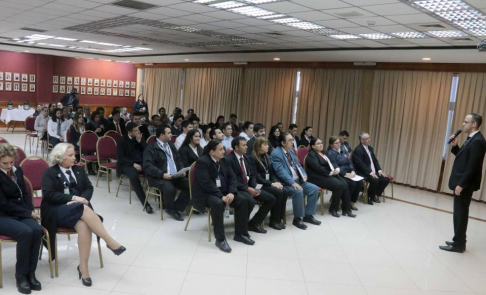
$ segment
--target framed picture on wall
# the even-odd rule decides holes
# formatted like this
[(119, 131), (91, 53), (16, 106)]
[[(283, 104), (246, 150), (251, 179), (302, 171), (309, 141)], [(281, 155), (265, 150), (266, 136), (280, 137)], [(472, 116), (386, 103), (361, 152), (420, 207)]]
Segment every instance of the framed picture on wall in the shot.
[(99, 80), (100, 79), (96, 78), (94, 80), (94, 86), (98, 87), (99, 85)]
[(78, 77), (74, 77), (73, 82), (74, 85), (79, 85), (80, 81), (80, 78)]
[(59, 89), (59, 93), (63, 93), (62, 94), (66, 93), (65, 88), (65, 86), (64, 85), (60, 85)]
[(135, 97), (136, 93), (135, 90), (131, 90), (130, 92), (130, 96), (133, 97)]
[(53, 76), (53, 84), (58, 84), (59, 82), (59, 77), (57, 76)]
[(35, 83), (36, 81), (36, 75), (34, 74), (30, 74), (29, 77), (29, 82), (31, 83)]
[(87, 87), (87, 95), (92, 95), (93, 92), (92, 87)]
[(130, 96), (130, 90), (129, 89), (125, 89), (125, 95), (126, 97)]
[(106, 87), (112, 87), (112, 80), (110, 79), (108, 79), (106, 83)]
[(60, 84), (67, 84), (65, 83), (66, 81), (66, 77), (64, 76), (60, 76), (59, 81)]
[(125, 81), (125, 88), (130, 88), (130, 81)]
[(10, 72), (5, 72), (5, 81), (11, 81), (12, 79), (12, 73)]
[(113, 80), (113, 87), (118, 87), (118, 80)]
[(81, 94), (84, 95), (86, 94), (86, 87), (80, 87)]
[(132, 81), (131, 84), (131, 88), (134, 88), (132, 89), (136, 88), (136, 82)]
[(0, 81), (3, 81), (3, 76), (4, 78), (3, 72), (0, 72)]
[(124, 92), (123, 89), (119, 89), (118, 92), (118, 96), (123, 97), (124, 96)]
[(20, 80), (20, 73), (14, 73), (13, 76), (13, 81), (15, 82), (19, 82)]
[(29, 84), (29, 92), (35, 92), (35, 84)]
[(124, 82), (125, 81), (121, 80), (118, 82), (119, 88), (123, 88), (124, 86)]
[(23, 92), (27, 92), (28, 90), (28, 84), (24, 83), (22, 83), (21, 86), (21, 91)]
[(93, 79), (92, 78), (88, 78), (87, 81), (87, 85), (89, 86), (93, 86)]
[(73, 83), (73, 77), (69, 77), (68, 75), (66, 82), (66, 84), (72, 85)]
[(20, 83), (14, 83), (13, 88), (14, 91), (20, 91)]
[(117, 88), (113, 88), (112, 95), (114, 96), (118, 96), (118, 89)]
[(111, 96), (112, 94), (112, 89), (111, 88), (107, 88), (106, 90), (106, 94), (107, 96)]
[(99, 87), (94, 87), (94, 95), (98, 96), (99, 94)]
[(74, 86), (69, 86), (71, 85), (67, 86), (66, 87), (66, 93), (70, 93), (73, 87)]
[(105, 79), (101, 79), (100, 81), (100, 85), (101, 87), (105, 87), (106, 85), (106, 80)]
[(86, 78), (85, 77), (81, 77), (80, 80), (80, 84), (81, 86), (85, 86), (86, 84)]
[(0, 82), (0, 91), (3, 91), (4, 87), (3, 89), (3, 82)]
[(104, 88), (100, 88), (100, 95), (104, 96), (105, 94), (106, 89)]
[(53, 85), (53, 93), (58, 93), (59, 92), (58, 85)]
[(21, 81), (24, 82), (28, 82), (28, 74), (21, 74)]
[(5, 82), (5, 90), (7, 91), (11, 91), (12, 89), (12, 83), (10, 82)]

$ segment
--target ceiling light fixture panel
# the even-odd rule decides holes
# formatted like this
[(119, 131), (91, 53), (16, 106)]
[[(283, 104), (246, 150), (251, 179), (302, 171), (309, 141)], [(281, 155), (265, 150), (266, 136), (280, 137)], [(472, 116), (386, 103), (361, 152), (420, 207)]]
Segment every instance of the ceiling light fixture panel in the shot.
[(478, 36), (486, 36), (486, 29), (482, 28), (483, 29), (473, 29), (469, 30), (473, 35)]
[(227, 11), (229, 11), (240, 14), (253, 17), (263, 17), (277, 14), (275, 12), (264, 9), (258, 7), (250, 6), (242, 6), (244, 7), (239, 7), (230, 9)]
[(246, 2), (253, 4), (262, 4), (266, 3), (277, 2), (281, 0), (243, 0)]
[(341, 32), (333, 29), (327, 28), (321, 28), (317, 29), (309, 30), (309, 32), (311, 32), (315, 34), (326, 36), (333, 35), (338, 35), (342, 34)]
[(301, 22), (301, 20), (296, 18), (284, 18), (280, 19), (273, 19), (270, 21), (281, 24), (286, 24), (294, 22)]
[(446, 31), (429, 31), (425, 32), (435, 37), (444, 38), (457, 37), (461, 37), (466, 36), (468, 35), (460, 31), (452, 30), (448, 30)]
[(394, 39), (393, 38), (395, 37), (386, 34), (380, 33), (371, 33), (367, 34), (358, 34), (362, 37), (373, 40)]
[(400, 38), (407, 39), (425, 38), (428, 37), (424, 34), (419, 32), (397, 32), (395, 33), (390, 33), (393, 35)]
[(348, 40), (357, 39), (361, 39), (361, 37), (355, 35), (347, 34), (344, 34), (340, 35), (330, 35), (329, 37), (342, 40)]
[(486, 28), (486, 20), (468, 20), (466, 21), (459, 21), (453, 22), (457, 25), (463, 28), (468, 29), (481, 29)]
[(240, 2), (234, 1), (224, 1), (226, 2), (222, 2), (211, 4), (208, 5), (211, 7), (212, 7), (220, 9), (229, 9), (238, 7), (245, 6), (245, 4)]
[(467, 20), (471, 20), (486, 19), (486, 15), (478, 11), (474, 10), (460, 10), (456, 11), (448, 11), (436, 12), (435, 14), (447, 20), (452, 21)]
[(427, 0), (423, 1), (417, 1), (412, 4), (414, 4), (434, 13), (442, 11), (448, 11), (461, 10), (470, 9), (470, 6), (466, 3), (460, 0)]
[(273, 15), (269, 15), (258, 17), (259, 19), (266, 20), (277, 18), (281, 18), (286, 17), (288, 16), (281, 14), (271, 14)]
[(293, 27), (304, 30), (312, 30), (324, 28), (321, 26), (313, 23), (307, 22), (295, 22), (286, 24), (288, 26)]

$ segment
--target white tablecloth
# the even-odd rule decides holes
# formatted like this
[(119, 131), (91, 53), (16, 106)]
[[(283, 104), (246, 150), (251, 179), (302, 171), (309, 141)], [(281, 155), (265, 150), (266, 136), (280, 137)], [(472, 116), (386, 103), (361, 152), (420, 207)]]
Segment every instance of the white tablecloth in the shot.
[(26, 110), (12, 109), (14, 110), (2, 109), (0, 117), (0, 120), (7, 124), (11, 121), (25, 121), (27, 117), (33, 115), (35, 111), (33, 110), (35, 109)]

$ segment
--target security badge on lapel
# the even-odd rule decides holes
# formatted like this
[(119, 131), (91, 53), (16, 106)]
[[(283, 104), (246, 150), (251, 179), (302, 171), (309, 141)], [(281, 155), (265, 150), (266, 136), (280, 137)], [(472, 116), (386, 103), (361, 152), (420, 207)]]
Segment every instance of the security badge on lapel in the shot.
[(219, 177), (217, 178), (216, 179), (216, 185), (219, 189), (221, 186), (221, 181)]
[(270, 180), (270, 176), (269, 173), (266, 173), (265, 175), (265, 179), (268, 180)]

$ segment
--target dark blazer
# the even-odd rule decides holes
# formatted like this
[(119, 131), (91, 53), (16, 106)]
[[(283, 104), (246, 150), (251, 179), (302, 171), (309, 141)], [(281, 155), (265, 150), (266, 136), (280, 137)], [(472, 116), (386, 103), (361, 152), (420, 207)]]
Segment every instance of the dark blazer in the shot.
[(197, 149), (197, 156), (189, 145), (184, 145), (180, 147), (178, 151), (179, 155), (184, 167), (190, 167), (193, 163), (197, 161), (199, 157), (201, 157), (203, 153), (203, 149), (198, 144)]
[(60, 101), (61, 102), (63, 106), (68, 106), (69, 100), (71, 96), (73, 96), (73, 100), (72, 102), (73, 108), (76, 108), (79, 104), (79, 99), (74, 95), (70, 93), (64, 94)]
[(252, 155), (252, 154), (254, 143), (256, 139), (256, 137), (254, 136), (248, 140), (247, 143), (247, 153), (245, 153), (249, 156)]
[(245, 167), (246, 172), (248, 176), (248, 185), (244, 184), (243, 179), (244, 175), (241, 169), (240, 163), (234, 151), (231, 152), (231, 153), (225, 156), (225, 160), (226, 160), (233, 171), (236, 177), (238, 190), (247, 191), (249, 187), (255, 188), (257, 184), (256, 176), (256, 172), (252, 168), (250, 160), (248, 155), (243, 155)]
[(234, 132), (240, 132), (240, 129), (237, 124), (231, 124), (232, 130)]
[(295, 145), (293, 147), (297, 149), (299, 146), (299, 142), (300, 140), (298, 136), (296, 136), (295, 135), (294, 140)]
[[(310, 181), (316, 179), (321, 179), (327, 177), (332, 177), (330, 175), (332, 171), (330, 166), (328, 162), (320, 155), (313, 149), (311, 149), (308, 154), (305, 160), (305, 167)], [(326, 155), (331, 162), (334, 168), (338, 168), (338, 164), (336, 162), (333, 157), (329, 157), (326, 153)]]
[[(262, 163), (260, 163), (254, 155), (253, 155), (249, 157), (252, 167), (253, 171), (255, 171), (256, 179), (258, 184), (262, 184), (264, 186), (271, 186), (271, 184), (278, 181), (272, 166), (270, 162), (270, 158), (269, 156), (265, 156), (267, 161), (268, 166), (264, 168), (264, 161), (262, 157)], [(266, 180), (266, 174), (268, 170), (269, 177), (270, 175), (269, 180)]]
[(148, 126), (146, 125), (140, 125), (139, 128), (139, 130), (145, 139), (148, 139), (146, 138), (150, 137), (150, 133), (148, 129)]
[(79, 147), (78, 144), (81, 134), (82, 133), (78, 132), (74, 126), (75, 125), (71, 125), (69, 129), (69, 143), (73, 144), (75, 148), (76, 151), (79, 151)]
[(140, 102), (142, 101), (137, 100), (135, 104), (134, 105), (133, 110), (134, 108), (134, 112), (136, 112), (140, 111), (141, 108), (145, 108), (145, 110), (144, 112), (148, 111), (147, 110), (148, 106), (146, 102), (147, 101)]
[(454, 190), (458, 185), (469, 191), (476, 191), (480, 189), (480, 187), (482, 176), (482, 169), (486, 148), (486, 142), (484, 137), (481, 132), (478, 132), (461, 147), (457, 145), (450, 150), (456, 157), (454, 161), (451, 174), (449, 180), (449, 189)]
[(102, 137), (108, 130), (109, 125), (107, 125), (103, 124), (100, 120), (100, 125), (102, 125), (104, 126), (104, 130), (103, 127), (100, 132), (96, 132), (94, 131), (98, 128), (92, 123), (94, 122), (90, 122), (86, 125), (86, 129), (92, 131), (96, 133), (98, 137)]
[[(148, 181), (150, 186), (157, 186), (155, 185), (161, 182), (164, 182), (163, 175), (164, 173), (168, 173), (167, 168), (167, 156), (165, 152), (161, 149), (156, 140), (152, 143), (147, 145), (143, 154), (143, 170)], [(178, 171), (184, 167), (176, 148), (172, 142), (169, 142), (169, 144), (176, 167), (177, 171)]]
[(341, 150), (344, 152), (345, 151), (344, 146), (345, 146), (348, 152), (348, 154), (352, 152), (353, 150), (350, 146), (348, 142), (344, 142), (346, 143), (341, 144)]
[[(122, 136), (127, 134), (125, 124), (124, 119), (120, 118), (119, 123), (119, 127), (122, 134), (121, 134)], [(113, 118), (109, 118), (108, 120), (110, 124), (109, 123), (108, 130), (112, 130), (116, 132), (116, 128), (115, 124), (113, 120)]]
[[(371, 162), (367, 152), (362, 144), (360, 144), (355, 148), (352, 159), (356, 173), (361, 176), (366, 178), (369, 177), (372, 172), (371, 166)], [(372, 147), (368, 146), (375, 168), (377, 174), (381, 169), (381, 168), (375, 155)]]
[(347, 173), (351, 173), (351, 172), (355, 171), (354, 167), (351, 161), (346, 155), (336, 151), (333, 149), (328, 149), (327, 153), (326, 155), (333, 158), (339, 167), (340, 169), (339, 175), (343, 176)]
[(17, 179), (17, 184), (4, 173), (0, 170), (0, 216), (4, 216), (11, 217), (15, 219), (21, 218), (25, 219), (31, 217), (33, 209), (30, 192), (27, 191), (23, 176), (23, 172), (20, 166), (15, 165), (16, 169), (15, 175)]
[[(41, 206), (41, 224), (48, 230), (51, 240), (50, 238), (52, 257), (54, 257), (55, 249), (55, 238), (57, 227), (57, 211), (58, 207), (71, 201), (73, 194), (64, 194), (64, 188), (65, 182), (59, 165), (53, 165), (44, 172), (42, 179), (42, 192), (43, 200)], [(80, 196), (90, 201), (93, 194), (93, 187), (85, 172), (85, 169), (79, 166), (72, 166), (71, 168), (75, 176), (77, 184), (77, 188), (80, 193)], [(90, 202), (89, 206), (93, 209)]]
[(178, 128), (173, 125), (172, 127), (171, 125), (171, 130), (172, 136), (179, 136), (182, 132), (182, 127)]
[[(194, 178), (191, 185), (192, 199), (192, 203), (195, 209), (204, 213), (207, 196), (210, 195), (221, 198), (224, 196), (220, 189), (216, 186), (216, 178), (218, 178), (218, 171), (215, 164), (210, 155), (206, 153), (197, 160), (195, 165)], [(232, 170), (225, 158), (220, 161), (220, 168), (228, 183), (228, 192), (237, 195), (238, 190), (236, 178)]]
[[(272, 146), (270, 147), (275, 148), (279, 146), (279, 140), (276, 138), (272, 136), (271, 135), (268, 139), (270, 144), (269, 146)], [(269, 152), (271, 152), (270, 150)]]
[[(142, 137), (140, 143), (129, 139), (128, 135), (118, 138), (117, 143), (117, 163), (116, 168), (117, 176), (120, 177), (124, 168), (128, 166), (133, 166), (137, 158), (140, 157), (139, 163), (137, 160), (137, 164), (142, 165), (143, 163), (143, 153), (146, 146), (146, 139)], [(138, 155), (134, 158), (135, 153)]]
[[(298, 142), (298, 146), (304, 145), (302, 146), (308, 147), (310, 145), (310, 141), (305, 138), (307, 137), (303, 136)], [(312, 137), (311, 138), (312, 140)]]

